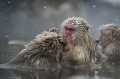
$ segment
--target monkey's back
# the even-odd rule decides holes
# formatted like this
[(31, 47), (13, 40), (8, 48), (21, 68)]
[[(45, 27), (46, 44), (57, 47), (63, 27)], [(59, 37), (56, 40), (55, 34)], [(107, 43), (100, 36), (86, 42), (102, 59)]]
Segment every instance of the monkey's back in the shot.
[(47, 70), (48, 69), (53, 69), (60, 68), (60, 63), (59, 65), (60, 60), (60, 56), (62, 52), (63, 46), (63, 44), (59, 41), (58, 36), (58, 34), (53, 32), (44, 32), (41, 34), (37, 35), (37, 37), (35, 39), (25, 46), (25, 49), (24, 49), (14, 58), (5, 65), (8, 65), (13, 68), (30, 68)]

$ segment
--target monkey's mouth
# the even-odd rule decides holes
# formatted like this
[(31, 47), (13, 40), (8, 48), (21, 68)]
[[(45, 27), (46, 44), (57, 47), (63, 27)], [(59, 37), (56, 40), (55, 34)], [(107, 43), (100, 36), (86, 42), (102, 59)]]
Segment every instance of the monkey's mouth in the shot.
[(72, 36), (70, 35), (66, 35), (65, 38), (66, 41), (71, 41), (72, 40)]

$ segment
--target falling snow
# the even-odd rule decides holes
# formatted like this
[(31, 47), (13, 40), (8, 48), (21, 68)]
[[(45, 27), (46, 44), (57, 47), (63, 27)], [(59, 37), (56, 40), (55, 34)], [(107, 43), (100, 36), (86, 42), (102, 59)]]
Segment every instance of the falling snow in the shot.
[(87, 4), (90, 4), (88, 1)]
[(80, 8), (80, 5), (78, 5), (78, 8)]
[(95, 71), (95, 73), (98, 73), (98, 71)]
[(11, 1), (8, 1), (9, 4)]
[(8, 38), (7, 34), (5, 37)]
[(36, 26), (38, 27), (40, 25), (37, 24)]
[(67, 11), (68, 15), (70, 12), (71, 11)]
[(120, 20), (116, 18), (115, 20), (118, 21)]
[(3, 19), (8, 19), (6, 18), (5, 18)]
[(2, 3), (3, 5), (4, 7), (4, 2)]
[(97, 8), (96, 5), (91, 6), (94, 8)]
[(54, 25), (54, 23), (50, 24), (53, 25)]
[(47, 6), (44, 6), (44, 10), (46, 7)]

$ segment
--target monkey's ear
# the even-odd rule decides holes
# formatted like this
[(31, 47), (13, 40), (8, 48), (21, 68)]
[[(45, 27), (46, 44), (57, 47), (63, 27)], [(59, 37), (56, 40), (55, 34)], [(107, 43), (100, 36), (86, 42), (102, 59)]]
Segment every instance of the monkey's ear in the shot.
[(113, 29), (112, 31), (111, 29), (111, 33), (112, 37), (116, 37), (117, 35), (117, 30)]
[(81, 18), (81, 24), (87, 27), (87, 29), (91, 28), (91, 26), (89, 22), (85, 19)]

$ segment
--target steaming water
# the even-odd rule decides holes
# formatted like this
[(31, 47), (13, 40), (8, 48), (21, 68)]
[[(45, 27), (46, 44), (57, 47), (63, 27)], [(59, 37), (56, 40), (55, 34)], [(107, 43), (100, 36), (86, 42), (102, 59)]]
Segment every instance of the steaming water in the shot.
[[(95, 70), (87, 68), (75, 69), (77, 70), (73, 69), (63, 69), (55, 71), (45, 71), (29, 70), (12, 70), (4, 69), (0, 69), (0, 79), (118, 79), (120, 78), (120, 74), (119, 76), (120, 72), (119, 65), (115, 65), (114, 63), (110, 64), (112, 65), (104, 64), (102, 68), (100, 69)], [(2, 43), (0, 46), (0, 54), (1, 52), (0, 59), (0, 63), (4, 63), (8, 61), (16, 55), (17, 55), (16, 51), (17, 52), (19, 53), (23, 48), (23, 46), (21, 45), (9, 45), (5, 43)]]

